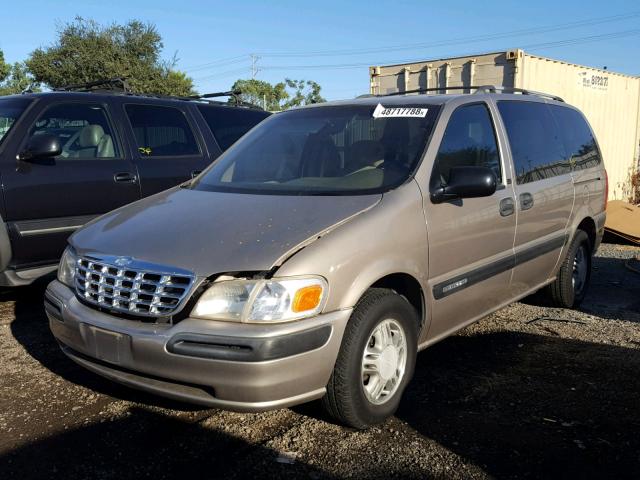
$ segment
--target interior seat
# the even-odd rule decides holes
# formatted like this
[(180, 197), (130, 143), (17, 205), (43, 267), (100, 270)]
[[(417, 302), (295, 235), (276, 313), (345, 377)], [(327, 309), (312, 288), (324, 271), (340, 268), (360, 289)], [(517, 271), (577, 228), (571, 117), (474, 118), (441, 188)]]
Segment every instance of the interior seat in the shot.
[(91, 124), (82, 128), (76, 142), (77, 148), (71, 152), (70, 157), (79, 158), (109, 158), (114, 156), (114, 148), (112, 139), (110, 135), (106, 135), (102, 126), (95, 124)]

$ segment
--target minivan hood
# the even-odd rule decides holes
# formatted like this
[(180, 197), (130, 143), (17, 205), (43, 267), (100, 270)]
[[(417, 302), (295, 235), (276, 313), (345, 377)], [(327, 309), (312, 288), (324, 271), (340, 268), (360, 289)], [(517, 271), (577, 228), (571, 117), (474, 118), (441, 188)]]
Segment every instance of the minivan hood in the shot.
[(125, 256), (157, 264), (188, 269), (200, 277), (219, 273), (250, 271), (266, 271), (279, 264), (298, 249), (358, 214), (372, 207), (379, 202), (381, 195), (348, 196), (318, 196), (258, 195), (197, 191), (188, 189), (174, 188), (111, 212), (91, 222), (71, 236), (70, 242), (80, 255), (98, 254)]

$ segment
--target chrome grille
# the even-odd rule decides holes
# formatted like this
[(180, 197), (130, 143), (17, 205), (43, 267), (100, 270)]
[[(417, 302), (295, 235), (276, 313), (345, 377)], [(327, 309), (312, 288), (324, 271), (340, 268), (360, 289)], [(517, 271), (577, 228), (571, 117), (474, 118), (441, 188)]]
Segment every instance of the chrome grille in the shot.
[(120, 257), (97, 258), (89, 257), (80, 257), (77, 262), (75, 280), (76, 294), (87, 302), (107, 309), (111, 311), (150, 317), (169, 316), (175, 313), (189, 293), (194, 280), (193, 275), (185, 271), (176, 272), (166, 268), (135, 261), (131, 259)]

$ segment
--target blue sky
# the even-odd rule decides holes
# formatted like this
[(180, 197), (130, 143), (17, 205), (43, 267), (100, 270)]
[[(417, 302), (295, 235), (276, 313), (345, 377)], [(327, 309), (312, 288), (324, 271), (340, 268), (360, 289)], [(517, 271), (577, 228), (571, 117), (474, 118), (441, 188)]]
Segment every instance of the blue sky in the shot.
[[(221, 2), (190, 0), (31, 0), (27, 3), (10, 0), (4, 0), (0, 25), (0, 45), (7, 61), (22, 61), (36, 47), (49, 45), (55, 38), (56, 26), (79, 15), (105, 23), (122, 22), (134, 18), (154, 23), (164, 38), (164, 56), (169, 59), (177, 51), (178, 67), (194, 78), (198, 90), (203, 93), (228, 89), (235, 79), (250, 77), (250, 54), (259, 54), (257, 78), (273, 82), (288, 78), (315, 80), (323, 86), (323, 95), (329, 99), (345, 98), (368, 92), (368, 66), (492, 51), (527, 46), (529, 52), (586, 65), (607, 66), (610, 70), (640, 75), (640, 4), (628, 0), (511, 2), (505, 1), (484, 2), (472, 1), (439, 2), (396, 0), (392, 2), (323, 0), (313, 2), (272, 0), (268, 2), (250, 1)], [(495, 38), (499, 33), (521, 32)], [(541, 31), (542, 27), (562, 27)], [(477, 39), (492, 34), (492, 39)]]

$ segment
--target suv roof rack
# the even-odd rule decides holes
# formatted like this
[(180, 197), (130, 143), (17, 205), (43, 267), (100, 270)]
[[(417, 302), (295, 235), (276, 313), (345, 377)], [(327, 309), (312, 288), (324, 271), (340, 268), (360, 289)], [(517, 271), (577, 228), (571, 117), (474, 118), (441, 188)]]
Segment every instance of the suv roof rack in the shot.
[(53, 91), (60, 92), (81, 92), (102, 93), (106, 92), (115, 94), (174, 100), (191, 101), (198, 101), (206, 103), (215, 104), (229, 105), (229, 103), (208, 99), (227, 96), (233, 98), (232, 106), (243, 107), (263, 110), (259, 106), (240, 100), (241, 90), (236, 90), (210, 93), (187, 96), (175, 96), (146, 93), (139, 93), (132, 91), (125, 77), (114, 77), (116, 78), (104, 79), (85, 83), (73, 84), (53, 89)]
[(124, 77), (113, 77), (115, 78), (103, 79), (90, 82), (67, 85), (53, 89), (53, 91), (72, 91), (85, 92), (108, 91), (118, 91), (126, 93), (130, 93), (131, 91), (126, 78)]
[(506, 87), (491, 85), (484, 85), (480, 86), (458, 86), (440, 87), (417, 89), (394, 92), (378, 95), (363, 95), (357, 98), (368, 96), (394, 96), (414, 93), (443, 92), (454, 90), (475, 90), (474, 94), (487, 93), (519, 93), (523, 95), (533, 95), (551, 99), (556, 101), (565, 102), (562, 98), (554, 95), (536, 91), (513, 87)]

